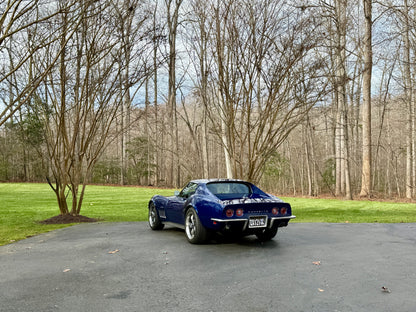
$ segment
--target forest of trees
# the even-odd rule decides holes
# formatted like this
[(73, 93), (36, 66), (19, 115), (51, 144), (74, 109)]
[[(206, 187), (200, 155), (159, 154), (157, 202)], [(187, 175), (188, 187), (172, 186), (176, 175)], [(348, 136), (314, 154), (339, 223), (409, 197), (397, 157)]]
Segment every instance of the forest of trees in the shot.
[(74, 0), (60, 1), (38, 0), (2, 0), (0, 8), (0, 181), (48, 182), (56, 194), (61, 213), (79, 214), (86, 184), (103, 183), (126, 185), (148, 185), (179, 188), (190, 179), (226, 177), (250, 180), (273, 193), (316, 196), (324, 194), (351, 199), (359, 197), (416, 197), (416, 0), (373, 1), (369, 0), (204, 0)]

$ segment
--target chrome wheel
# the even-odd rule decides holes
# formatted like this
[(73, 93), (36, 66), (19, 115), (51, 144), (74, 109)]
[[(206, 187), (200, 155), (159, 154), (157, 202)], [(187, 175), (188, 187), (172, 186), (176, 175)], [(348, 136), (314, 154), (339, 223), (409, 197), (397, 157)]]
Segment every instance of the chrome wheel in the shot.
[(154, 204), (155, 203), (150, 203), (149, 206), (148, 219), (149, 225), (152, 230), (159, 230), (163, 229), (164, 225), (160, 220), (157, 210)]
[(208, 232), (202, 224), (194, 208), (189, 208), (185, 216), (185, 231), (188, 241), (193, 244), (197, 244), (202, 243), (206, 241), (208, 236)]
[(157, 214), (155, 210), (154, 205), (149, 211), (149, 221), (151, 228), (155, 224), (157, 220), (156, 217), (157, 219)]
[(186, 221), (186, 226), (185, 226), (187, 238), (191, 240), (195, 237), (196, 231), (195, 219), (195, 215), (193, 213), (191, 214), (187, 214)]

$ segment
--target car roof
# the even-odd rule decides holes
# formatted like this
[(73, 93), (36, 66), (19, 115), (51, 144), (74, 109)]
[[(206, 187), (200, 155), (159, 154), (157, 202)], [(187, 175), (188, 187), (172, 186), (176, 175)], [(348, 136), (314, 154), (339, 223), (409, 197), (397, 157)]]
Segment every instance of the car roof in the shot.
[(215, 182), (239, 182), (247, 183), (249, 182), (245, 181), (239, 179), (235, 179), (218, 178), (214, 179), (201, 179), (191, 180), (190, 182), (196, 183), (199, 184), (205, 184)]

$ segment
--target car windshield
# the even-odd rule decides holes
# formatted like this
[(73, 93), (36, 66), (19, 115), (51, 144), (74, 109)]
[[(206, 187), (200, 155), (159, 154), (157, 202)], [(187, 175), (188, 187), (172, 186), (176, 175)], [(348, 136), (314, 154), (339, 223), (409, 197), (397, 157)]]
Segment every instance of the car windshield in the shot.
[(227, 199), (231, 199), (242, 198), (248, 196), (251, 192), (249, 185), (244, 183), (238, 182), (214, 182), (209, 184), (208, 182), (207, 187), (209, 191), (222, 200)]

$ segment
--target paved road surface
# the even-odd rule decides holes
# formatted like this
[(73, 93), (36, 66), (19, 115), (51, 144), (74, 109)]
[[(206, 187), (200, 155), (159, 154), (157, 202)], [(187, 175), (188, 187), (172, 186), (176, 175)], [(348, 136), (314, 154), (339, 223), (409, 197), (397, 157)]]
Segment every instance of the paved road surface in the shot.
[[(192, 245), (187, 242), (183, 231), (169, 228), (159, 232), (152, 232), (145, 222), (133, 223), (109, 223), (83, 224), (37, 236), (12, 244), (0, 247), (0, 311), (101, 311), (290, 311), (416, 311), (416, 224), (311, 224), (293, 223), (281, 230), (273, 241), (262, 244), (253, 236), (239, 241), (226, 241), (221, 239), (206, 245)], [(391, 292), (381, 291), (384, 286)]]

